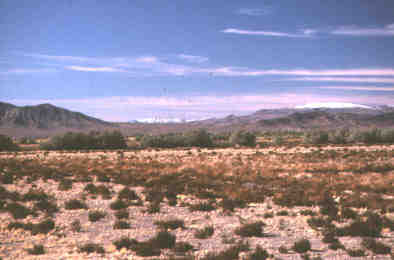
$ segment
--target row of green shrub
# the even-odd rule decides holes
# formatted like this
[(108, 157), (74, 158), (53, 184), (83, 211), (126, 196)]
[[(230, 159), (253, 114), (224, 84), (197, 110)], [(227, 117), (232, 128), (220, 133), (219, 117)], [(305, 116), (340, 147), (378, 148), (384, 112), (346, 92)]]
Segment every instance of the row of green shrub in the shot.
[(62, 136), (58, 136), (54, 137), (48, 142), (41, 145), (40, 146), (41, 149), (50, 150), (68, 150), (91, 149), (122, 149), (127, 148), (126, 140), (123, 136), (119, 131), (106, 132), (107, 131), (103, 133), (97, 132), (91, 132), (87, 134), (83, 133), (77, 133), (69, 132)]
[(342, 129), (331, 131), (316, 131), (308, 132), (304, 134), (304, 143), (311, 144), (326, 144), (330, 143), (335, 144), (361, 143), (369, 144), (394, 143), (394, 129), (380, 129), (375, 128), (371, 129), (362, 130), (358, 129)]
[(0, 152), (3, 151), (14, 151), (19, 150), (19, 148), (17, 144), (15, 144), (11, 138), (5, 135), (0, 134)]
[[(252, 147), (256, 146), (256, 134), (251, 132), (243, 131), (238, 131), (216, 134), (210, 133), (203, 129), (182, 133), (172, 133), (157, 135), (137, 135), (136, 138), (140, 147), (163, 148), (188, 147), (216, 147), (247, 146)], [(342, 129), (326, 131), (321, 130), (301, 132), (286, 132), (280, 131), (259, 134), (272, 140), (271, 144), (280, 145), (286, 143), (286, 140), (293, 137), (297, 139), (302, 138), (300, 142), (306, 144), (345, 144), (358, 143), (373, 144), (394, 143), (394, 129)], [(51, 150), (68, 150), (91, 149), (123, 149), (127, 148), (126, 140), (119, 131), (107, 132), (102, 133), (93, 131), (89, 133), (76, 133), (70, 132), (63, 135), (54, 137), (48, 142), (40, 145), (40, 149)], [(0, 151), (14, 151), (19, 150), (18, 145), (9, 137), (4, 135), (0, 135)]]
[(244, 131), (237, 131), (232, 134), (215, 134), (209, 133), (203, 129), (198, 130), (185, 133), (173, 133), (157, 135), (156, 136), (150, 135), (145, 135), (139, 138), (140, 145), (143, 147), (167, 148), (182, 147), (223, 147), (235, 145), (248, 146), (256, 146), (256, 135), (252, 133)]

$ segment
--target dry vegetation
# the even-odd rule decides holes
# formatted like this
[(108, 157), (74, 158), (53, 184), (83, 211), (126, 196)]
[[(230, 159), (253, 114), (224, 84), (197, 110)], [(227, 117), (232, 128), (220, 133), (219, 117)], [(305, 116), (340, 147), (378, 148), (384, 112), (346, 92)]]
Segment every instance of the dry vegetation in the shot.
[(299, 146), (280, 146), (268, 148), (212, 149), (174, 149), (127, 151), (77, 151), (73, 152), (33, 151), (0, 153), (0, 259), (233, 259), (358, 259), (374, 256), (378, 259), (394, 259), (394, 145), (356, 146)]

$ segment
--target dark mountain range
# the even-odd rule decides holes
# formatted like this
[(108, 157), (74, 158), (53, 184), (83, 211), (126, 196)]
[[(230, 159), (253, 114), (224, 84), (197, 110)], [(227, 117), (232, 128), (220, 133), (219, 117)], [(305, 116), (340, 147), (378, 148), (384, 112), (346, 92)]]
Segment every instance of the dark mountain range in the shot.
[(44, 104), (33, 106), (24, 106), (20, 107), (8, 103), (0, 102), (0, 133), (5, 133), (9, 135), (16, 136), (26, 135), (31, 136), (42, 136), (69, 131), (80, 131), (97, 130), (110, 128), (115, 126), (114, 124), (106, 122), (96, 118), (90, 117), (78, 112), (75, 112), (48, 104)]
[(132, 135), (138, 133), (149, 133), (154, 134), (187, 131), (200, 128), (204, 128), (213, 132), (226, 132), (239, 129), (244, 129), (254, 131), (279, 130), (331, 129), (346, 127), (359, 127), (363, 128), (374, 127), (383, 128), (394, 127), (394, 108), (386, 106), (371, 108), (322, 108), (290, 109), (263, 109), (249, 115), (241, 116), (230, 115), (226, 117), (217, 119), (216, 118), (199, 121), (178, 123), (142, 123), (138, 122), (128, 123), (110, 123), (76, 112), (71, 111), (48, 104), (18, 107), (11, 104), (0, 102), (0, 134), (5, 134), (16, 137), (29, 136), (37, 137), (44, 136), (51, 136), (69, 131), (78, 131), (87, 132), (93, 130), (101, 131), (118, 129), (126, 135)]

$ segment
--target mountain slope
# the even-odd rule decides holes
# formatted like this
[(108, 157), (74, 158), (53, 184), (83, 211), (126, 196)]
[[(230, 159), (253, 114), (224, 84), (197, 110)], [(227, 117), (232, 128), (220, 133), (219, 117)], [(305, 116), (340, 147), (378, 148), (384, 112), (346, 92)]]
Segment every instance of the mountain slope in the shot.
[(91, 117), (85, 115), (81, 113), (72, 111), (54, 106), (50, 104), (43, 104), (35, 106), (25, 106), (21, 107), (6, 103), (0, 101), (0, 127), (3, 132), (9, 132), (14, 133), (11, 135), (20, 135), (17, 133), (25, 133), (30, 131), (34, 135), (44, 133), (55, 133), (69, 131), (81, 131), (97, 129), (98, 130), (114, 126), (113, 124)]
[(224, 118), (216, 118), (199, 121), (176, 123), (110, 123), (76, 112), (71, 111), (48, 104), (20, 107), (10, 104), (0, 102), (0, 133), (15, 137), (30, 136), (36, 137), (62, 134), (68, 131), (79, 131), (87, 132), (93, 130), (102, 131), (119, 129), (124, 135), (132, 135), (138, 133), (158, 134), (172, 132), (182, 132), (202, 128), (215, 132), (227, 132), (240, 129), (255, 131), (297, 130), (314, 129), (330, 129), (358, 127), (364, 128), (369, 127), (394, 127), (394, 107), (386, 107), (365, 108), (361, 107), (347, 108), (320, 108), (294, 109), (290, 108), (282, 109), (263, 109), (249, 115), (241, 116), (230, 115)]

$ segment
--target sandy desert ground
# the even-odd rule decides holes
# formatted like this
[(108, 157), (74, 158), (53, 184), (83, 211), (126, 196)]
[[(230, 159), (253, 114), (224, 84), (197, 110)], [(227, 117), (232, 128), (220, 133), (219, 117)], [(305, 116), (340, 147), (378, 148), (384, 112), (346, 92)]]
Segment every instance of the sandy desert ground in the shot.
[(57, 152), (34, 151), (5, 153), (0, 153), (0, 259), (251, 259), (394, 259), (394, 145), (376, 145), (372, 146), (312, 146), (224, 149), (174, 149), (127, 151), (79, 151)]

